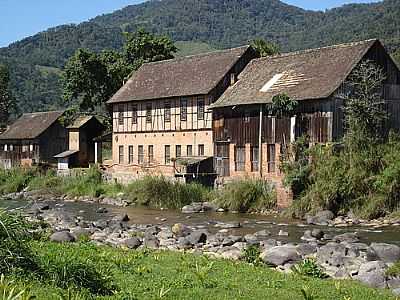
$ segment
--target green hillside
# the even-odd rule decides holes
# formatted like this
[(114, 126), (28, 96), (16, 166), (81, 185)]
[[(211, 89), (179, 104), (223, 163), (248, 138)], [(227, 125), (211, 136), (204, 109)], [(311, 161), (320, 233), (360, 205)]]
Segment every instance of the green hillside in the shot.
[(117, 49), (121, 47), (123, 42), (122, 31), (134, 31), (141, 27), (159, 34), (166, 34), (174, 39), (181, 50), (180, 55), (185, 55), (245, 44), (255, 38), (263, 38), (278, 43), (283, 51), (288, 51), (378, 37), (384, 41), (390, 51), (394, 51), (400, 44), (400, 0), (388, 0), (372, 4), (353, 4), (322, 12), (307, 11), (276, 0), (164, 0), (160, 1), (150, 1), (142, 4), (129, 6), (113, 13), (100, 16), (78, 25), (66, 25), (53, 28), (0, 49), (0, 62), (5, 62), (10, 66), (14, 94), (17, 98), (21, 111), (43, 110), (63, 106), (59, 82), (59, 70), (76, 49), (83, 47), (98, 51), (108, 48)]

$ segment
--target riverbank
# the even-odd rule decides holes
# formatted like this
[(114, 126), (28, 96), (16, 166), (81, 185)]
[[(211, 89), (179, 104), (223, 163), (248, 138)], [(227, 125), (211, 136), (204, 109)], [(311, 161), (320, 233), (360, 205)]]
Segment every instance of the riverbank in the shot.
[[(175, 299), (275, 299), (279, 300), (298, 299), (334, 299), (371, 300), (396, 299), (388, 291), (371, 289), (355, 282), (347, 281), (322, 280), (293, 274), (283, 274), (262, 266), (255, 266), (242, 262), (222, 260), (211, 260), (205, 256), (183, 253), (155, 250), (142, 250), (130, 251), (102, 246), (98, 247), (88, 243), (70, 244), (58, 244), (46, 242), (34, 242), (33, 247), (39, 256), (50, 257), (49, 261), (54, 262), (55, 253), (62, 253), (64, 264), (70, 263), (69, 271), (70, 282), (73, 283), (74, 277), (81, 276), (82, 279), (95, 279), (97, 286), (83, 286), (78, 287), (71, 284), (70, 289), (58, 287), (55, 283), (20, 277), (12, 278), (16, 280), (12, 286), (19, 290), (28, 288), (30, 294), (41, 300), (68, 299)], [(80, 263), (82, 268), (89, 264), (93, 269), (94, 273), (99, 272), (100, 278), (78, 273)]]
[[(166, 250), (174, 252), (183, 252), (207, 257), (210, 263), (216, 259), (226, 259), (240, 262), (244, 260), (256, 263), (264, 268), (271, 267), (279, 272), (292, 273), (294, 266), (305, 264), (305, 270), (312, 268), (308, 273), (315, 274), (314, 269), (320, 270), (331, 278), (358, 280), (369, 286), (379, 288), (389, 288), (395, 293), (399, 293), (400, 283), (399, 273), (393, 271), (393, 266), (400, 258), (400, 247), (386, 243), (366, 242), (360, 238), (356, 232), (335, 233), (327, 231), (329, 227), (322, 227), (304, 228), (301, 239), (297, 242), (290, 242), (286, 239), (289, 233), (285, 224), (277, 224), (273, 226), (280, 228), (278, 233), (273, 233), (266, 229), (241, 235), (237, 230), (246, 225), (236, 221), (213, 224), (213, 232), (203, 225), (189, 225), (185, 222), (169, 225), (159, 218), (158, 223), (138, 224), (126, 214), (118, 215), (93, 221), (85, 217), (85, 213), (69, 214), (63, 207), (63, 203), (52, 203), (38, 201), (24, 210), (32, 222), (49, 223), (51, 230), (50, 240), (78, 247), (77, 241), (82, 240), (91, 241), (91, 244), (102, 247), (106, 246), (118, 249), (128, 249), (132, 251), (144, 251), (148, 249), (155, 251)], [(106, 207), (98, 207), (96, 214), (101, 215), (105, 214)], [(187, 213), (188, 221), (194, 215)], [(269, 225), (265, 222), (265, 229)], [(310, 265), (309, 259), (313, 260)]]

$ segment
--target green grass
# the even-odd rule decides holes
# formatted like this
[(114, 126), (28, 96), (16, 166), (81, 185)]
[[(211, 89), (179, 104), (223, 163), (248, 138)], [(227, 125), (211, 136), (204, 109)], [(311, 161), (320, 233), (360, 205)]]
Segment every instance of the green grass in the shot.
[(99, 247), (89, 244), (56, 244), (48, 242), (33, 242), (33, 249), (40, 257), (52, 257), (59, 255), (70, 257), (79, 257), (79, 261), (88, 261), (95, 265), (96, 270), (107, 270), (107, 279), (113, 286), (112, 295), (99, 295), (85, 288), (72, 283), (63, 288), (49, 280), (32, 279), (32, 277), (11, 277), (17, 289), (27, 289), (39, 299), (60, 299), (60, 295), (66, 299), (68, 294), (74, 295), (79, 294), (79, 298), (74, 299), (221, 299), (274, 299), (278, 300), (289, 299), (303, 299), (302, 290), (315, 299), (353, 299), (371, 300), (396, 299), (387, 291), (370, 289), (355, 282), (314, 279), (296, 275), (288, 275), (280, 273), (262, 266), (255, 266), (242, 262), (235, 262), (220, 260), (211, 260), (202, 256), (174, 252), (152, 251), (128, 251), (106, 247)]

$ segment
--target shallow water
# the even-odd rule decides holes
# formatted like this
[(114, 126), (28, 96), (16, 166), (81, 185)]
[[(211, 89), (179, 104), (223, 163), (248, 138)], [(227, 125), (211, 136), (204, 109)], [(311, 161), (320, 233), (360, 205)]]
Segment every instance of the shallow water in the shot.
[[(271, 238), (276, 238), (282, 241), (297, 242), (301, 242), (300, 238), (306, 230), (316, 228), (322, 229), (325, 233), (340, 234), (347, 232), (358, 232), (362, 242), (370, 243), (377, 242), (391, 243), (400, 245), (400, 227), (389, 226), (376, 229), (362, 226), (358, 226), (339, 228), (324, 226), (305, 225), (301, 220), (290, 219), (273, 216), (268, 216), (248, 214), (214, 213), (183, 214), (179, 211), (173, 210), (158, 210), (141, 207), (119, 207), (104, 205), (79, 202), (64, 202), (48, 201), (50, 207), (72, 216), (80, 216), (87, 221), (106, 220), (120, 214), (125, 213), (130, 217), (130, 223), (137, 224), (170, 225), (177, 223), (182, 223), (199, 228), (205, 228), (212, 232), (216, 232), (222, 228), (219, 225), (232, 222), (240, 222), (242, 228), (229, 229), (229, 234), (240, 235), (244, 235), (248, 233), (253, 233), (257, 231), (264, 230), (271, 232)], [(0, 207), (12, 210), (28, 208), (32, 203), (20, 200), (0, 200)], [(109, 211), (103, 214), (95, 213), (98, 207), (106, 207)], [(280, 230), (288, 232), (289, 236), (277, 236)]]

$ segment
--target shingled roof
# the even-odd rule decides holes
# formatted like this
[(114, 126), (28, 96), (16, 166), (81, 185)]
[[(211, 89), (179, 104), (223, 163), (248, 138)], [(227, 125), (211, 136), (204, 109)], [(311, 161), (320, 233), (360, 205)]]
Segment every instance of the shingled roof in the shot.
[(375, 43), (381, 43), (377, 40), (369, 40), (365, 41), (307, 50), (252, 60), (239, 76), (238, 80), (232, 87), (228, 88), (222, 96), (212, 105), (213, 108), (246, 104), (269, 103), (275, 95), (285, 93), (293, 99), (298, 100), (319, 99), (329, 97), (340, 85), (348, 76), (353, 69)]
[(24, 114), (11, 125), (5, 132), (0, 135), (0, 140), (15, 140), (30, 139), (34, 139), (38, 137), (55, 122), (63, 115), (63, 111), (53, 111), (49, 112), (28, 113)]
[(204, 95), (208, 93), (217, 86), (217, 85), (243, 54), (248, 50), (250, 46), (241, 47), (174, 59), (157, 62), (143, 64), (133, 75), (128, 81), (107, 103), (113, 103), (164, 98), (193, 95)]

